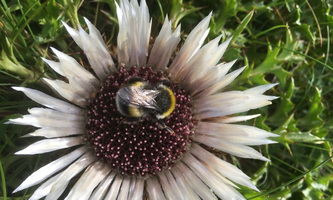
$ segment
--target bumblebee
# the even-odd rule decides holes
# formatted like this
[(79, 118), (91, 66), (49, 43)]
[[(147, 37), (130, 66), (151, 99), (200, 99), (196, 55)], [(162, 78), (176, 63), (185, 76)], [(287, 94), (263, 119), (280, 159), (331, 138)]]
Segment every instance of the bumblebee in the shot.
[(132, 78), (123, 86), (117, 91), (116, 98), (116, 102), (117, 110), (124, 116), (128, 117), (128, 121), (139, 121), (144, 119), (149, 120), (157, 121), (161, 128), (166, 128), (169, 132), (174, 133), (172, 129), (166, 126), (162, 120), (168, 117), (173, 111), (175, 109), (176, 99), (173, 91), (162, 82), (152, 85), (145, 81), (139, 78)]

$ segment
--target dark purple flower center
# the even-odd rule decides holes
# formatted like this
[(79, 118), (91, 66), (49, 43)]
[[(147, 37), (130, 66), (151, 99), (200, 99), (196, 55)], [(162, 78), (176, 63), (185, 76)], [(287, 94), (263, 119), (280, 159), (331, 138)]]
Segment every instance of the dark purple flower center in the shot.
[(109, 76), (100, 89), (88, 103), (87, 108), (87, 115), (85, 140), (88, 144), (95, 152), (97, 157), (105, 160), (113, 169), (118, 170), (121, 174), (136, 175), (141, 176), (150, 175), (171, 167), (188, 149), (191, 142), (190, 136), (193, 135), (194, 121), (192, 118), (190, 95), (183, 89), (179, 88), (176, 83), (170, 82), (168, 86), (174, 93), (176, 98), (176, 105), (175, 109), (169, 117), (163, 120), (164, 124), (173, 130), (175, 134), (163, 128), (155, 121), (147, 118), (137, 122), (127, 122), (127, 118), (119, 113), (116, 106), (116, 94), (120, 87), (132, 77), (139, 77), (151, 84), (155, 84), (163, 80), (168, 79), (167, 74), (162, 72), (154, 72), (151, 68), (147, 67), (138, 68), (133, 67), (129, 69), (122, 68), (119, 73)]

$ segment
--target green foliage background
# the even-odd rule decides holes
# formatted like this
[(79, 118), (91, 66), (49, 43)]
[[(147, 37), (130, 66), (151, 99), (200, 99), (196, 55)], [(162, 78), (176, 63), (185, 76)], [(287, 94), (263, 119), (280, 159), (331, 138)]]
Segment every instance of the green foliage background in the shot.
[[(183, 41), (194, 26), (213, 10), (213, 18), (210, 24), (210, 32), (207, 42), (221, 34), (223, 40), (233, 35), (232, 43), (224, 56), (225, 61), (238, 60), (233, 70), (246, 65), (246, 70), (230, 87), (242, 90), (250, 87), (268, 83), (279, 83), (268, 94), (280, 97), (272, 105), (249, 113), (261, 113), (260, 117), (250, 122), (261, 128), (282, 135), (277, 140), (279, 144), (260, 147), (260, 151), (266, 156), (270, 158), (272, 162), (264, 163), (251, 160), (233, 159), (233, 162), (252, 178), (262, 192), (258, 193), (242, 187), (241, 192), (249, 199), (314, 199), (333, 199), (332, 131), (333, 127), (333, 64), (331, 47), (333, 35), (333, 0), (275, 0), (271, 1), (223, 0), (187, 1), (178, 0), (158, 1), (146, 0), (153, 20), (152, 36), (157, 36), (166, 14), (173, 20), (174, 27), (181, 23)], [(75, 44), (63, 27), (61, 20), (76, 28), (79, 23), (86, 29), (83, 16), (92, 21), (101, 32), (111, 52), (114, 52), (118, 28), (114, 1), (110, 0), (82, 1), (74, 0), (47, 0), (43, 1), (33, 0), (0, 0), (0, 7), (0, 133), (0, 174), (1, 180), (0, 199), (26, 199), (32, 194), (34, 188), (15, 194), (10, 194), (30, 173), (52, 160), (57, 154), (29, 156), (15, 156), (14, 153), (37, 139), (19, 138), (34, 129), (26, 126), (16, 126), (4, 124), (9, 118), (14, 118), (26, 113), (28, 108), (37, 105), (21, 93), (12, 90), (11, 86), (21, 85), (45, 91), (49, 89), (41, 81), (42, 77), (59, 78), (40, 58), (54, 59), (48, 48), (52, 46), (74, 57), (81, 62), (86, 62), (83, 53)]]

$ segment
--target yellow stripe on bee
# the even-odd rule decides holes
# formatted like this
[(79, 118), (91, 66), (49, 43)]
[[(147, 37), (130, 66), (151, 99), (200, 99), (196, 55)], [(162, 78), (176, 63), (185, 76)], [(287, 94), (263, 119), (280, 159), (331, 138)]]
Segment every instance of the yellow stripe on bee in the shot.
[(143, 113), (137, 108), (133, 107), (128, 107), (128, 111), (129, 111), (131, 117), (136, 117), (137, 118), (142, 117)]
[(140, 87), (144, 86), (144, 83), (140, 81), (136, 81), (138, 82), (135, 82), (129, 85), (132, 85), (130, 86)]
[[(128, 110), (130, 114), (131, 117), (134, 117), (139, 118), (143, 116), (143, 113), (136, 107), (129, 107)], [(140, 81), (136, 81), (138, 82), (135, 82), (131, 84), (130, 85), (134, 87), (140, 87), (144, 86), (144, 83)]]
[(169, 109), (161, 115), (158, 116), (159, 119), (162, 119), (167, 117), (172, 113), (175, 108), (176, 103), (176, 99), (174, 94), (172, 90), (169, 88), (164, 86), (164, 87), (169, 93), (171, 104)]

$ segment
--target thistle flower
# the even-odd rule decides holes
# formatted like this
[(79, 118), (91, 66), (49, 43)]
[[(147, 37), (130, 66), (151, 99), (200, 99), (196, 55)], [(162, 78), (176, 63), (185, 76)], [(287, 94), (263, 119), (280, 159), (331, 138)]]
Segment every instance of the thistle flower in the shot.
[[(235, 62), (223, 63), (219, 62), (231, 39), (219, 44), (220, 36), (202, 46), (209, 31), (208, 25), (212, 14), (204, 18), (191, 32), (178, 52), (174, 55), (175, 50), (180, 40), (180, 25), (172, 32), (171, 23), (167, 16), (159, 34), (153, 44), (149, 44), (151, 25), (148, 8), (144, 0), (139, 5), (137, 0), (121, 0), (117, 10), (119, 29), (117, 41), (117, 55), (112, 58), (98, 30), (85, 18), (89, 34), (79, 26), (79, 31), (63, 24), (76, 43), (84, 52), (90, 64), (83, 67), (73, 58), (53, 48), (52, 49), (59, 62), (43, 59), (56, 72), (67, 79), (66, 81), (44, 78), (45, 82), (64, 99), (59, 99), (36, 90), (22, 87), (14, 87), (16, 91), (21, 91), (30, 98), (45, 107), (29, 108), (29, 114), (17, 119), (11, 119), (8, 123), (34, 126), (40, 128), (26, 136), (45, 137), (15, 154), (22, 155), (40, 154), (65, 149), (69, 152), (30, 175), (14, 192), (42, 183), (29, 199), (56, 199), (63, 195), (67, 195), (66, 199), (193, 199), (245, 199), (237, 190), (239, 184), (258, 191), (248, 176), (236, 167), (215, 155), (222, 152), (239, 157), (267, 161), (269, 160), (247, 145), (258, 145), (275, 143), (267, 137), (276, 137), (276, 135), (254, 127), (234, 123), (247, 120), (260, 116), (256, 115), (240, 116), (235, 114), (268, 105), (275, 97), (262, 94), (276, 84), (270, 84), (256, 87), (242, 91), (226, 91), (222, 89), (230, 83), (243, 71), (244, 67), (227, 73)], [(134, 122), (126, 122), (128, 118), (120, 113), (115, 101), (118, 90), (133, 77), (138, 77), (150, 84), (156, 84), (166, 80), (176, 99), (174, 111), (161, 122), (147, 118)], [(69, 186), (73, 180), (77, 181), (73, 187)], [(70, 188), (68, 194), (63, 194), (66, 188)], [(161, 127), (161, 123), (173, 131)]]

